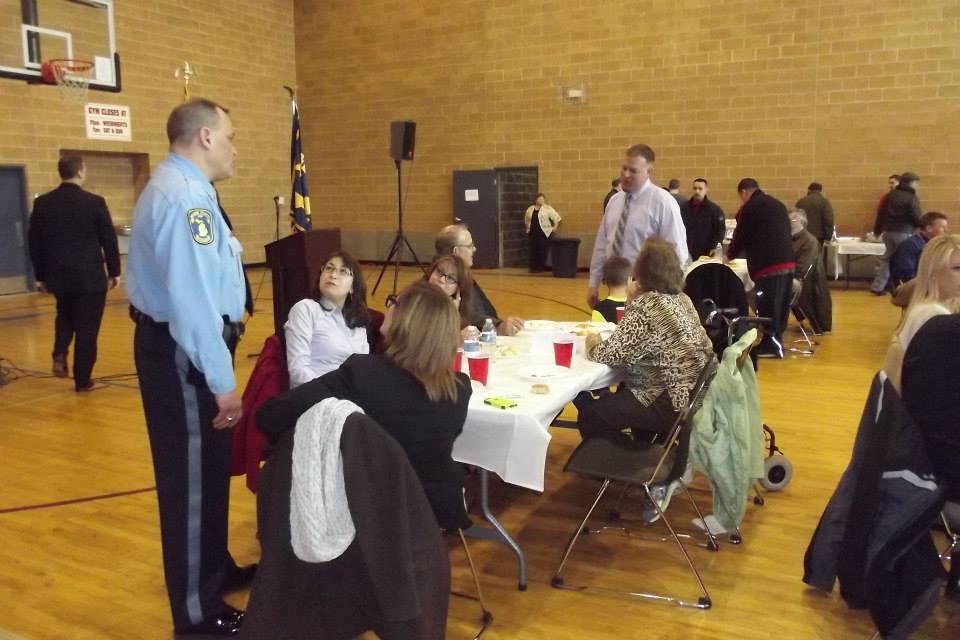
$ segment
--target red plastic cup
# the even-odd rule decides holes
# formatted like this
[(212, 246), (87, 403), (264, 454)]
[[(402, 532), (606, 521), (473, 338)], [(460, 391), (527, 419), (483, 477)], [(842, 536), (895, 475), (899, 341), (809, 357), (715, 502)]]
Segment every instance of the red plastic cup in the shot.
[(458, 348), (456, 351), (453, 367), (453, 372), (460, 372), (462, 369), (462, 357), (464, 352), (462, 348)]
[(619, 324), (619, 323), (623, 318), (625, 310), (625, 306), (620, 306), (616, 307), (616, 323)]
[(468, 366), (470, 378), (485, 386), (487, 385), (490, 358), (488, 353), (480, 352), (470, 352), (466, 354), (467, 356)]
[(571, 367), (574, 348), (574, 340), (571, 338), (560, 338), (553, 341), (555, 360), (556, 365), (569, 368)]

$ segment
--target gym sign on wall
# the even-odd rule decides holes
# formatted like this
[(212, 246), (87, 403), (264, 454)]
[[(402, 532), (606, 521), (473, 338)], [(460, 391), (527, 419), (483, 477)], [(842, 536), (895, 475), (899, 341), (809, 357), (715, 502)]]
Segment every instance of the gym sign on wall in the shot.
[(130, 109), (128, 106), (93, 103), (86, 103), (85, 110), (86, 135), (88, 139), (123, 141), (132, 141), (132, 133)]

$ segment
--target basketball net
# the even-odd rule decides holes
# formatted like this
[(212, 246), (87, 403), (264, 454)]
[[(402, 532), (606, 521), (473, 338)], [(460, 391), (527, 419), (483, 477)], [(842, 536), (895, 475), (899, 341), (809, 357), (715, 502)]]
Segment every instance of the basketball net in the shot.
[(91, 76), (91, 72), (94, 66), (92, 62), (75, 59), (55, 59), (44, 63), (43, 68), (43, 76), (46, 82), (52, 79), (59, 89), (61, 101), (67, 103), (86, 103)]

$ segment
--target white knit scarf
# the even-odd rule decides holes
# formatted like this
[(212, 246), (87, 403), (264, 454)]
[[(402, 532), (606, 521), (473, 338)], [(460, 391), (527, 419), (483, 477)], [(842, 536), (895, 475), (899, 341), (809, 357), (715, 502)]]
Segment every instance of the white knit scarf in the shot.
[(290, 504), (290, 523), (292, 548), (297, 557), (306, 562), (327, 562), (340, 556), (355, 538), (355, 528), (349, 511), (345, 487), (340, 441), (344, 421), (355, 412), (364, 412), (351, 401), (329, 398), (316, 404), (300, 416), (296, 424), (292, 457), (292, 470)]

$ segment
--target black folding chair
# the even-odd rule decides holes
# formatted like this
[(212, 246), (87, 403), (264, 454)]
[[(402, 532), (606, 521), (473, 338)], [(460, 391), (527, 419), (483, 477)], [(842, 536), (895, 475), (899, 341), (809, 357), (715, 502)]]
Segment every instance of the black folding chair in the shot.
[[(718, 365), (713, 353), (708, 353), (707, 362), (690, 392), (687, 404), (677, 417), (665, 441), (632, 447), (626, 447), (610, 439), (600, 437), (590, 438), (579, 445), (566, 464), (565, 471), (602, 481), (601, 487), (571, 537), (551, 582), (553, 587), (581, 591), (596, 591), (617, 593), (659, 601), (676, 603), (680, 606), (707, 609), (711, 607), (711, 599), (704, 583), (681, 539), (689, 535), (677, 533), (661, 506), (652, 494), (653, 487), (679, 482), (687, 466), (693, 413), (699, 408), (709, 383), (716, 373)], [(701, 593), (695, 603), (672, 596), (634, 591), (626, 592), (594, 586), (572, 586), (565, 583), (562, 572), (578, 540), (592, 531), (586, 524), (612, 483), (642, 488), (647, 498), (653, 505), (669, 531), (669, 535), (661, 540), (674, 540), (699, 586)], [(703, 515), (686, 486), (680, 483), (698, 516), (703, 522)], [(708, 530), (706, 546), (712, 550), (719, 548), (716, 538)]]
[[(804, 287), (810, 287), (810, 282), (816, 262), (813, 262), (807, 269), (792, 295), (790, 306), (791, 311), (797, 323), (803, 337), (793, 341), (795, 345), (799, 343), (807, 345), (803, 347), (790, 347), (788, 351), (808, 356), (815, 355), (813, 347), (819, 344), (810, 338), (810, 334), (820, 334), (815, 329), (814, 325), (816, 321), (813, 316), (804, 309), (802, 304)], [(811, 324), (809, 334), (805, 324), (808, 320)]]

